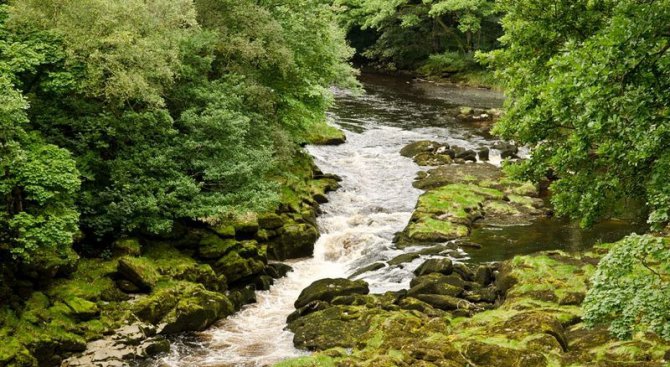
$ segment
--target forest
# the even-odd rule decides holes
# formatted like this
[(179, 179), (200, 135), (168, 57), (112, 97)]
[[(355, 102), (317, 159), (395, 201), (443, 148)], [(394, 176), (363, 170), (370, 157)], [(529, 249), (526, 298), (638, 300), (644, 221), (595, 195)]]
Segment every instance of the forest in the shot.
[[(364, 273), (399, 265), (387, 260), (360, 264), (321, 290), (318, 277), (300, 295), (286, 323), (296, 347), (317, 353), (296, 359), (241, 363), (234, 366), (492, 366), (666, 366), (670, 359), (670, 0), (0, 0), (0, 340), (0, 366), (175, 366), (179, 364), (142, 364), (149, 356), (158, 360), (170, 350), (170, 335), (204, 330), (258, 301), (256, 291), (272, 291), (278, 279), (300, 272), (296, 259), (321, 256), (315, 246), (331, 237), (320, 218), (338, 206), (356, 206), (356, 201), (338, 202), (327, 193), (352, 190), (348, 175), (322, 171), (322, 157), (311, 149), (342, 149), (362, 133), (341, 122), (341, 92), (359, 99), (370, 89), (366, 75), (468, 91), (477, 89), (505, 96), (499, 109), (457, 105), (458, 122), (491, 119), (490, 135), (515, 151), (502, 159), (502, 170), (483, 162), (481, 151), (468, 163), (466, 148), (424, 142), (399, 152), (427, 169), (412, 184), (423, 191), (414, 210), (386, 242), (395, 250), (473, 241), (478, 222), (500, 217), (556, 217), (585, 232), (611, 220), (640, 222), (645, 229), (576, 253), (561, 249), (463, 265), (454, 258), (437, 259), (429, 252), (404, 253), (414, 264), (410, 289), (376, 294)], [(335, 244), (347, 251), (358, 242), (341, 239)], [(509, 332), (511, 319), (524, 330)], [(459, 273), (457, 287), (445, 278)], [(532, 283), (545, 274), (546, 284)]]

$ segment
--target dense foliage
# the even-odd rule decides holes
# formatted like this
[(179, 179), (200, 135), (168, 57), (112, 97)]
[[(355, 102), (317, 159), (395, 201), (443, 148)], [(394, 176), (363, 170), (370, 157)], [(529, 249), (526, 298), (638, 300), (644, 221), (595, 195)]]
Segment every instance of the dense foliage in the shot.
[(282, 173), (282, 164), (315, 125), (323, 123), (330, 98), (328, 87), (335, 83), (351, 83), (352, 70), (345, 61), (352, 55), (335, 23), (328, 1), (178, 0), (104, 0), (60, 1), (26, 0), (0, 5), (0, 172), (0, 248), (2, 260), (29, 263), (46, 250), (60, 258), (71, 258), (72, 239), (81, 232), (90, 248), (100, 250), (103, 245), (89, 245), (133, 232), (161, 234), (170, 231), (175, 220), (185, 219), (218, 220), (237, 212), (267, 208), (276, 202), (277, 186), (267, 177)]
[(617, 337), (630, 338), (634, 333), (652, 331), (670, 341), (670, 269), (670, 249), (667, 240), (647, 235), (643, 236), (631, 235), (623, 241), (616, 244), (601, 261), (593, 280), (593, 284), (584, 302), (585, 318), (587, 324), (593, 325), (606, 322), (610, 323), (610, 329)]
[[(649, 224), (660, 229), (670, 221), (670, 48), (670, 1), (603, 0), (593, 1), (499, 0), (505, 15), (502, 22), (505, 33), (501, 40), (504, 47), (485, 56), (499, 68), (508, 97), (506, 113), (495, 129), (501, 136), (532, 147), (532, 157), (519, 165), (510, 166), (511, 171), (521, 177), (539, 181), (551, 176), (552, 201), (557, 213), (581, 220), (582, 225), (588, 226), (598, 219), (621, 210), (620, 203), (635, 201), (646, 204)], [(584, 306), (587, 321), (591, 324), (610, 323), (610, 328), (618, 337), (629, 337), (639, 331), (652, 331), (670, 339), (670, 307), (668, 293), (670, 257), (667, 245), (661, 238), (631, 236), (613, 247), (600, 264)]]
[(670, 219), (670, 192), (667, 183), (670, 178), (670, 57), (670, 1), (554, 1), (536, 0), (530, 1), (502, 0), (501, 4), (506, 14), (503, 20), (505, 34), (502, 40), (505, 48), (492, 53), (490, 57), (501, 69), (509, 98), (506, 114), (496, 129), (501, 136), (533, 147), (533, 156), (518, 169), (523, 176), (538, 180), (551, 171), (558, 179), (552, 183), (553, 201), (558, 213), (581, 219), (584, 226), (612, 210), (611, 205), (623, 198), (638, 198), (647, 203), (651, 211), (649, 218), (651, 223), (661, 225)]
[(497, 44), (496, 38), (500, 35), (498, 20), (499, 14), (493, 0), (437, 0), (423, 1), (401, 0), (335, 0), (341, 23), (349, 30), (349, 37), (356, 48), (366, 59), (381, 68), (390, 69), (414, 69), (425, 64), (424, 72), (435, 74), (463, 71), (474, 66), (473, 52), (477, 50), (489, 50)]

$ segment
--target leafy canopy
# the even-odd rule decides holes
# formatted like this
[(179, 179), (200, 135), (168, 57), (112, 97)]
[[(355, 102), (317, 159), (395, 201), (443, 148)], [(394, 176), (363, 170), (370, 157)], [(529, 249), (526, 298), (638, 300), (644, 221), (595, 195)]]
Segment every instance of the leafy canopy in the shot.
[(670, 31), (670, 1), (651, 2), (598, 0), (562, 1), (533, 0), (529, 1), (501, 0), (500, 5), (506, 14), (503, 20), (505, 34), (501, 39), (505, 48), (491, 53), (487, 57), (498, 67), (507, 87), (508, 100), (506, 114), (494, 130), (503, 137), (530, 146), (533, 152), (532, 157), (513, 169), (518, 175), (538, 181), (550, 171), (558, 178), (550, 187), (554, 194), (552, 200), (558, 213), (581, 219), (583, 225), (589, 225), (611, 210), (611, 205), (623, 198), (638, 198), (650, 208), (649, 222), (660, 225), (670, 220), (670, 192), (667, 183), (670, 178)]

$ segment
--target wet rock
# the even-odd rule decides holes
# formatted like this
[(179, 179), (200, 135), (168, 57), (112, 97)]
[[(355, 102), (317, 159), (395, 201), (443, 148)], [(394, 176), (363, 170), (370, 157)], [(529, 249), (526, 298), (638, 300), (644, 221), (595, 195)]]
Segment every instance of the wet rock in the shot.
[(293, 271), (292, 267), (286, 264), (280, 263), (272, 263), (267, 265), (265, 269), (265, 273), (275, 279), (284, 278), (289, 272)]
[(418, 311), (427, 315), (431, 317), (437, 317), (442, 315), (441, 310), (437, 310), (427, 303), (419, 300), (413, 297), (406, 297), (399, 301), (398, 306), (405, 310), (413, 310)]
[(239, 310), (245, 305), (256, 302), (256, 298), (255, 287), (251, 285), (235, 289), (229, 292), (228, 297), (233, 304), (235, 311)]
[(174, 307), (160, 321), (160, 325), (159, 333), (164, 334), (170, 334), (187, 331), (199, 331), (203, 330), (218, 320), (234, 313), (234, 305), (226, 296), (220, 293), (210, 292), (201, 287), (196, 287), (185, 297), (180, 299)]
[(296, 310), (287, 317), (287, 323), (291, 323), (298, 319), (298, 318), (303, 317), (315, 312), (323, 310), (331, 306), (328, 302), (316, 300), (311, 302), (300, 308)]
[(416, 284), (408, 290), (408, 296), (414, 297), (420, 294), (427, 294), (446, 295), (454, 297), (459, 297), (463, 293), (463, 289), (449, 284), (445, 282), (437, 281), (427, 278), (423, 277), (418, 280)]
[(233, 283), (238, 280), (257, 274), (259, 274), (266, 268), (262, 258), (258, 257), (243, 257), (239, 252), (231, 252), (218, 260), (215, 265), (215, 269), (226, 277), (229, 283)]
[(480, 161), (489, 161), (490, 157), (490, 152), (489, 148), (482, 148), (478, 150), (477, 154)]
[(481, 288), (465, 292), (464, 298), (474, 303), (484, 302), (489, 303), (494, 303), (498, 298), (498, 290), (494, 287), (489, 287), (485, 288)]
[(374, 263), (359, 269), (352, 274), (349, 278), (354, 278), (362, 274), (369, 272), (375, 271), (383, 268), (387, 266), (385, 263), (381, 262), (376, 262)]
[(358, 306), (333, 306), (320, 311), (314, 312), (299, 318), (287, 325), (294, 334), (293, 344), (298, 348), (314, 351), (319, 350), (325, 350), (337, 347), (350, 348), (355, 346), (358, 338), (370, 329), (370, 320), (374, 315), (385, 312), (379, 309), (362, 309)]
[(338, 296), (357, 294), (368, 294), (369, 292), (368, 284), (361, 280), (354, 281), (340, 278), (336, 279), (328, 278), (316, 281), (302, 291), (294, 305), (296, 308), (300, 308), (313, 301), (319, 300), (329, 302)]
[(419, 253), (406, 253), (395, 257), (389, 261), (388, 262), (389, 265), (392, 266), (400, 265), (405, 263), (409, 263), (418, 258), (421, 256)]
[(453, 271), (459, 275), (463, 280), (468, 281), (474, 281), (475, 275), (473, 271), (468, 266), (463, 263), (454, 263), (453, 266)]
[(125, 257), (118, 260), (117, 273), (122, 277), (134, 284), (143, 291), (150, 291), (155, 286), (159, 276), (155, 268), (147, 261), (145, 259), (129, 257)]
[(475, 151), (471, 150), (464, 150), (464, 151), (457, 153), (455, 158), (457, 159), (461, 159), (465, 161), (477, 162), (477, 154)]
[(421, 153), (431, 153), (438, 149), (441, 145), (439, 143), (431, 141), (418, 141), (409, 144), (401, 149), (400, 154), (405, 157), (412, 158)]
[(470, 312), (475, 311), (479, 308), (469, 301), (452, 296), (447, 295), (427, 294), (418, 294), (413, 297), (427, 303), (436, 308), (447, 311), (461, 310), (469, 313)]
[(493, 273), (494, 269), (492, 267), (485, 265), (481, 265), (477, 267), (475, 275), (474, 280), (482, 286), (486, 286), (492, 283), (494, 279)]
[(286, 225), (277, 230), (278, 238), (271, 242), (268, 251), (272, 258), (278, 260), (282, 260), (312, 256), (314, 245), (320, 234), (314, 225), (307, 223), (295, 223)]
[(274, 282), (274, 280), (271, 276), (265, 275), (261, 275), (255, 278), (253, 283), (257, 291), (258, 290), (268, 291)]
[(415, 163), (420, 166), (435, 166), (451, 164), (453, 161), (449, 155), (445, 154), (420, 153), (414, 157)]
[(137, 293), (141, 292), (141, 289), (131, 282), (127, 280), (123, 279), (121, 279), (116, 282), (118, 288), (122, 291), (126, 293)]
[(420, 276), (429, 274), (434, 273), (440, 273), (446, 275), (448, 275), (452, 273), (454, 267), (453, 263), (450, 259), (446, 258), (440, 258), (438, 259), (430, 259), (426, 261), (417, 268), (414, 272), (415, 275)]

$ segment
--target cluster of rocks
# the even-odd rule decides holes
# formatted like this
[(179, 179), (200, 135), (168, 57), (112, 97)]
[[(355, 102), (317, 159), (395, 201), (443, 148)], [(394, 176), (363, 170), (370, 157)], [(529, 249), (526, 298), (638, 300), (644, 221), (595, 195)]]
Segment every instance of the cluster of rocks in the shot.
[(502, 110), (495, 108), (486, 109), (464, 106), (462, 106), (451, 110), (451, 114), (455, 116), (458, 121), (465, 122), (493, 122), (499, 119), (502, 114)]
[[(664, 367), (670, 359), (670, 343), (648, 333), (638, 333), (629, 340), (616, 340), (605, 327), (587, 328), (582, 321), (581, 305), (600, 253), (570, 254), (554, 251), (530, 256), (522, 256), (496, 265), (466, 266), (441, 259), (430, 259), (418, 268), (410, 290), (369, 295), (365, 282), (360, 281), (322, 280), (305, 289), (297, 306), (301, 306), (289, 320), (289, 328), (295, 332), (294, 342), (298, 347), (318, 352), (308, 357), (281, 363), (282, 367), (321, 365), (360, 367), (422, 366), (427, 367), (489, 366), (512, 367), (574, 367), (578, 366), (617, 367), (621, 366)], [(468, 286), (478, 290), (495, 290), (496, 300), (490, 304), (468, 294)], [(460, 302), (435, 302), (442, 297), (460, 293)]]
[(470, 316), (474, 313), (493, 308), (499, 300), (500, 293), (495, 285), (495, 281), (498, 270), (498, 264), (486, 264), (473, 267), (462, 263), (454, 263), (448, 258), (434, 258), (426, 261), (414, 271), (415, 277), (411, 282), (409, 289), (396, 292), (388, 292), (382, 295), (370, 295), (368, 286), (363, 280), (335, 279), (323, 279), (315, 282), (303, 290), (295, 303), (296, 310), (287, 319), (288, 327), (294, 334), (294, 343), (297, 347), (312, 350), (322, 350), (334, 347), (348, 347), (353, 339), (369, 328), (368, 318), (382, 313), (402, 310), (407, 311), (416, 311), (431, 317), (456, 316)]
[(530, 183), (516, 181), (504, 176), (498, 167), (485, 163), (484, 164), (456, 165), (447, 165), (434, 168), (420, 174), (414, 183), (415, 187), (426, 190), (419, 200), (407, 227), (396, 236), (396, 246), (401, 247), (439, 243), (456, 239), (466, 238), (474, 227), (479, 225), (494, 226), (525, 225), (532, 223), (535, 219), (548, 214), (543, 200), (539, 198), (539, 192), (536, 186)]
[(314, 244), (319, 236), (315, 221), (321, 204), (327, 201), (326, 193), (339, 187), (337, 176), (321, 173), (305, 155), (296, 165), (291, 184), (276, 211), (265, 213), (252, 213), (214, 225), (200, 222), (176, 224), (170, 234), (158, 237), (123, 238), (114, 242), (104, 258), (80, 259), (77, 267), (70, 269), (68, 276), (52, 279), (41, 293), (28, 288), (24, 300), (17, 305), (17, 313), (8, 307), (0, 307), (0, 338), (7, 341), (0, 349), (0, 366), (92, 366), (113, 366), (128, 365), (128, 361), (164, 352), (169, 346), (164, 336), (174, 333), (203, 330), (218, 320), (234, 313), (244, 305), (255, 301), (255, 291), (269, 289), (274, 280), (285, 275), (291, 268), (276, 261), (312, 255)]
[[(448, 165), (453, 163), (458, 164), (463, 164), (467, 162), (487, 162), (490, 158), (490, 148), (483, 147), (476, 150), (468, 149), (453, 145), (426, 140), (410, 143), (401, 150), (401, 155), (412, 159), (420, 166), (435, 166)], [(493, 144), (492, 148), (500, 151), (501, 159), (518, 159), (519, 148), (512, 144), (503, 142)]]
[(163, 336), (157, 334), (156, 327), (150, 324), (137, 322), (130, 325), (117, 329), (114, 334), (101, 339), (90, 342), (86, 345), (86, 351), (81, 355), (67, 359), (62, 364), (63, 367), (96, 367), (100, 366), (109, 367), (121, 367), (128, 366), (128, 363), (139, 358), (146, 358), (169, 351), (170, 347), (169, 341)]

